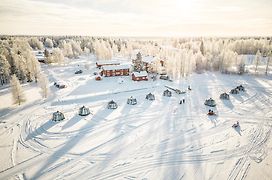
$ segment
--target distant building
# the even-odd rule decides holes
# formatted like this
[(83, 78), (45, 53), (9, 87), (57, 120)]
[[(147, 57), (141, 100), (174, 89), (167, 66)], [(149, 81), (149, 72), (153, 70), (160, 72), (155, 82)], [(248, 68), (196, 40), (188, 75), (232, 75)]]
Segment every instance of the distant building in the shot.
[(132, 80), (137, 81), (141, 81), (146, 80), (147, 82), (148, 78), (147, 75), (148, 77), (148, 73), (145, 71), (141, 71), (139, 72), (133, 72), (132, 75)]
[(102, 69), (101, 75), (102, 75), (106, 77), (117, 76), (128, 76), (129, 74), (131, 65), (127, 64), (122, 64), (124, 65), (113, 65), (103, 66)]

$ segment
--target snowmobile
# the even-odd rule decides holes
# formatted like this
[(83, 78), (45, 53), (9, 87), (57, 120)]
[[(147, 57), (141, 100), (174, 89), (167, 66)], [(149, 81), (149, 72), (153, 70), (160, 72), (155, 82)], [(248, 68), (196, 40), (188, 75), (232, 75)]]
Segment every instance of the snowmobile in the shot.
[(233, 124), (232, 127), (235, 128), (239, 127), (240, 126), (238, 120), (237, 123)]
[(210, 111), (206, 114), (209, 115), (211, 116), (216, 115), (213, 110), (208, 110)]

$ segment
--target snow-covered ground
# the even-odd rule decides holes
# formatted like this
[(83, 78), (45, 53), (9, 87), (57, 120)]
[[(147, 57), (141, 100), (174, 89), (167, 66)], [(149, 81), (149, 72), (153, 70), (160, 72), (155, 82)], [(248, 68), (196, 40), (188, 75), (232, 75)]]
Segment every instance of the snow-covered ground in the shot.
[[(271, 179), (272, 173), (272, 143), (271, 138), (272, 116), (272, 78), (263, 76), (250, 76), (228, 75), (213, 73), (194, 74), (183, 80), (170, 82), (162, 80), (137, 82), (132, 81), (130, 77), (123, 77), (124, 82), (120, 84), (120, 77), (113, 77), (105, 78), (101, 81), (96, 81), (93, 73), (99, 71), (95, 67), (95, 62), (92, 57), (84, 57), (71, 62), (64, 66), (43, 66), (43, 71), (48, 75), (51, 89), (51, 95), (47, 100), (43, 100), (39, 94), (39, 89), (36, 84), (24, 85), (25, 92), (28, 101), (19, 107), (12, 104), (10, 91), (7, 87), (0, 90), (0, 153), (0, 179), (137, 179), (258, 179)], [(236, 95), (230, 95), (230, 101), (220, 100), (219, 95), (224, 92), (228, 92), (240, 84), (245, 85), (246, 91)], [(173, 97), (166, 97), (162, 95), (166, 85), (185, 90), (186, 94), (177, 94), (173, 92)], [(217, 106), (213, 109), (218, 116), (206, 116), (209, 109), (203, 102), (210, 97), (215, 99)], [(65, 114), (65, 120), (58, 122), (51, 122), (52, 113), (58, 110)], [(78, 115), (78, 110), (83, 104), (91, 109), (91, 115), (83, 117)], [(64, 89), (58, 89), (52, 84), (56, 81), (65, 81), (68, 87)], [(117, 102), (118, 108), (114, 110), (107, 109), (107, 104), (111, 99)], [(138, 105), (126, 105), (127, 99), (131, 96), (137, 97)], [(145, 96), (150, 92), (154, 94), (156, 99), (152, 101), (145, 100)], [(235, 129), (231, 127), (236, 121), (240, 121), (240, 128)], [(83, 74), (73, 74), (79, 67), (83, 70)], [(86, 62), (91, 64), (90, 70), (83, 69)], [(185, 104), (179, 104), (180, 99), (185, 99)], [(187, 90), (188, 85), (192, 87), (192, 91)]]

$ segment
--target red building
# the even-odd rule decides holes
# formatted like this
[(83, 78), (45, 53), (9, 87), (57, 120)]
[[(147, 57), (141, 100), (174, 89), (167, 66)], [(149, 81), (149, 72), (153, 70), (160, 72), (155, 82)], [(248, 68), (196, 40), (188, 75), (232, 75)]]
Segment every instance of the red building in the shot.
[(106, 77), (117, 76), (128, 76), (129, 74), (130, 69), (130, 65), (117, 65), (113, 66), (114, 65), (110, 66), (103, 66), (102, 69), (103, 69), (101, 73), (102, 75)]
[(137, 81), (148, 80), (148, 76), (147, 78), (148, 75), (146, 71), (142, 71), (138, 72), (133, 72), (132, 75), (132, 80)]
[(96, 64), (97, 68), (101, 68), (103, 66), (107, 66), (120, 65), (120, 62), (115, 60), (110, 60), (106, 61), (97, 61)]

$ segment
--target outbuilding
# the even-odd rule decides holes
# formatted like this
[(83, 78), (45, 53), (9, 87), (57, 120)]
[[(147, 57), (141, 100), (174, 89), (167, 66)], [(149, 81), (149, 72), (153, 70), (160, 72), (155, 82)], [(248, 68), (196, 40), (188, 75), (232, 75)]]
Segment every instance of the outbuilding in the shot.
[(204, 101), (206, 102), (204, 104), (211, 107), (215, 107), (216, 105), (215, 100), (214, 100), (211, 98), (208, 99)]
[(137, 81), (143, 81), (143, 80), (147, 81), (148, 79), (147, 75), (148, 77), (148, 73), (145, 71), (141, 71), (139, 72), (133, 72), (132, 75), (132, 80)]
[(108, 101), (108, 105), (107, 108), (110, 109), (117, 109), (118, 107), (117, 103), (112, 100), (109, 102)]
[(137, 99), (132, 96), (131, 97), (127, 99), (127, 104), (134, 105), (138, 104), (137, 103)]
[(61, 121), (65, 119), (65, 118), (63, 113), (59, 111), (57, 111), (53, 113), (52, 121)]
[(89, 108), (88, 108), (84, 106), (83, 106), (79, 108), (79, 115), (82, 116), (86, 116), (90, 114), (90, 112)]

